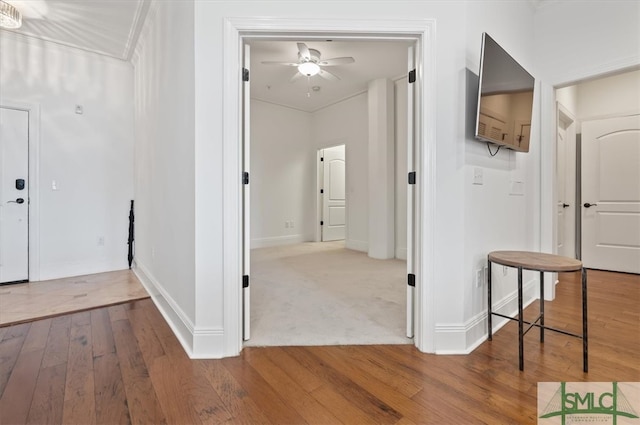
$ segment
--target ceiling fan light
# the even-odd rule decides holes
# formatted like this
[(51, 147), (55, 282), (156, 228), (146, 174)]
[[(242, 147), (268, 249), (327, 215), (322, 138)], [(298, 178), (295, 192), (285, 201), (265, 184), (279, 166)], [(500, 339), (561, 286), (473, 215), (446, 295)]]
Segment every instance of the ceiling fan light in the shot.
[(20, 28), (22, 24), (22, 18), (21, 14), (15, 7), (8, 3), (4, 1), (0, 0), (0, 28), (15, 29)]
[(308, 76), (313, 76), (317, 74), (320, 70), (320, 66), (315, 63), (311, 62), (307, 62), (300, 64), (298, 67), (298, 71), (302, 74)]

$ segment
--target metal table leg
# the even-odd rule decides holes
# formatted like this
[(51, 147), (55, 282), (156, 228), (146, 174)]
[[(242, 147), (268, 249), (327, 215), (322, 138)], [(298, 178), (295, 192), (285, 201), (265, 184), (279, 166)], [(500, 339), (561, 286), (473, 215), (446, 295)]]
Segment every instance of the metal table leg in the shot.
[(582, 338), (583, 340), (583, 370), (585, 373), (588, 372), (588, 336), (587, 313), (587, 272), (585, 268), (582, 268), (582, 310), (583, 332)]
[(523, 344), (524, 340), (523, 327), (523, 286), (522, 267), (518, 267), (518, 323), (519, 345), (519, 370), (523, 372), (524, 362), (524, 349)]
[(541, 324), (540, 331), (540, 342), (543, 343), (544, 341), (544, 272), (540, 271), (540, 326)]
[(488, 288), (488, 340), (491, 341), (492, 339), (492, 263), (489, 259), (488, 264), (488, 280), (487, 284)]

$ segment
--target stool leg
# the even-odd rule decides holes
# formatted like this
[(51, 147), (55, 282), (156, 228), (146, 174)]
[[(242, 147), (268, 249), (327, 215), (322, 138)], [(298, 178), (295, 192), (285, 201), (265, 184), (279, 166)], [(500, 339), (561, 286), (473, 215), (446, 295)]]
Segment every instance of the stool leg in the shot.
[(541, 271), (540, 274), (540, 326), (541, 324), (540, 331), (540, 342), (543, 343), (544, 341), (544, 272)]
[(582, 270), (582, 305), (583, 337), (583, 370), (585, 373), (588, 372), (588, 335), (587, 312), (587, 272), (584, 267)]
[(491, 341), (492, 339), (492, 263), (489, 259), (488, 264), (488, 280), (487, 284), (488, 290), (488, 340)]
[(518, 325), (519, 347), (519, 370), (523, 372), (524, 364), (524, 352), (523, 343), (524, 339), (523, 330), (523, 296), (522, 267), (518, 267)]

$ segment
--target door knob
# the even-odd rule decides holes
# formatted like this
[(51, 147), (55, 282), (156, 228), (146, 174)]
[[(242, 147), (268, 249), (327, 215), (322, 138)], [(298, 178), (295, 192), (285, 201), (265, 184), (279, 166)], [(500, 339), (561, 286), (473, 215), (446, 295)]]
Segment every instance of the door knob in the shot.
[(566, 208), (570, 206), (570, 204), (563, 203), (562, 206), (564, 208)]
[(597, 204), (593, 203), (593, 204), (586, 202), (588, 203), (584, 203), (583, 206), (586, 208), (590, 208), (592, 206), (597, 206)]
[(24, 203), (24, 199), (22, 198), (18, 198), (14, 201), (9, 201), (6, 203), (15, 203), (20, 204)]

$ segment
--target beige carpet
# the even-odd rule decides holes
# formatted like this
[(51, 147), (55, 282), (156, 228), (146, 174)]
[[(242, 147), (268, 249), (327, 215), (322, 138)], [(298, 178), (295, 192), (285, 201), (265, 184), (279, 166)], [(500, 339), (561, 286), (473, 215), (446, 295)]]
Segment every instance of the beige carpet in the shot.
[(406, 262), (401, 260), (377, 260), (369, 258), (365, 253), (345, 249), (343, 240), (338, 242), (310, 243), (255, 249), (251, 253), (251, 339), (244, 344), (248, 346), (330, 345), (359, 344), (408, 344), (413, 342), (405, 336), (406, 318)]

